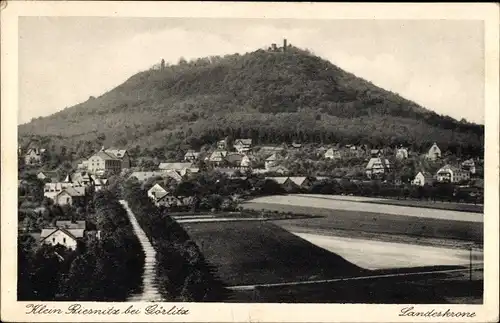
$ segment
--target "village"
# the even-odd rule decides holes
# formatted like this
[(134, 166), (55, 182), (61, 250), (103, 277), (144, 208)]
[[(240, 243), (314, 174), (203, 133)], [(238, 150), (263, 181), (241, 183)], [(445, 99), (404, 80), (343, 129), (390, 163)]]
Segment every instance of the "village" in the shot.
[[(147, 168), (134, 165), (141, 157), (132, 158), (126, 149), (102, 148), (86, 159), (77, 163), (75, 169), (67, 169), (65, 174), (44, 168), (44, 155), (47, 148), (31, 145), (26, 151), (20, 151), (24, 165), (23, 172), (32, 176), (19, 175), (19, 209), (21, 214), (19, 228), (21, 232), (34, 235), (40, 244), (63, 245), (75, 250), (78, 241), (84, 238), (94, 239), (100, 235), (87, 226), (89, 215), (93, 211), (88, 206), (94, 193), (107, 188), (111, 181), (132, 179), (139, 182), (155, 205), (173, 212), (192, 212), (200, 208), (200, 200), (205, 196), (182, 188), (189, 180), (204, 173), (210, 173), (217, 177), (216, 181), (231, 181), (240, 188), (212, 203), (201, 203), (207, 211), (227, 210), (238, 211), (238, 203), (243, 199), (257, 195), (305, 192), (318, 193), (335, 193), (345, 195), (380, 196), (395, 198), (409, 198), (431, 200), (439, 199), (465, 203), (482, 204), (482, 160), (477, 158), (460, 159), (447, 158), (435, 142), (426, 152), (417, 153), (403, 147), (370, 149), (365, 145), (338, 145), (315, 147), (298, 143), (276, 145), (254, 146), (251, 139), (231, 139), (226, 138), (217, 142), (215, 147), (204, 152), (189, 150), (185, 152), (183, 160), (161, 162)], [(303, 174), (291, 171), (287, 166), (299, 162), (297, 157), (312, 152), (315, 160), (326, 163), (333, 163), (344, 160), (365, 161), (364, 169), (350, 176), (338, 177), (321, 172)], [(412, 159), (422, 160), (439, 168), (433, 174), (425, 169), (415, 169), (411, 177), (398, 176), (396, 165)], [(33, 180), (43, 186), (43, 195), (34, 188)], [(257, 185), (267, 185), (268, 188), (255, 189)], [(57, 216), (48, 216), (51, 211)], [(446, 162), (454, 159), (454, 164)]]

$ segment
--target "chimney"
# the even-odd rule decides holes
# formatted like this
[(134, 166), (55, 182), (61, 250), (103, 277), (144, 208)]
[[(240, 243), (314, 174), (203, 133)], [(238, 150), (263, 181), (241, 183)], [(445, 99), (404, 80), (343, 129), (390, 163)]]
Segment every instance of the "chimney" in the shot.
[(287, 46), (287, 39), (285, 38), (283, 42), (283, 50), (285, 53)]

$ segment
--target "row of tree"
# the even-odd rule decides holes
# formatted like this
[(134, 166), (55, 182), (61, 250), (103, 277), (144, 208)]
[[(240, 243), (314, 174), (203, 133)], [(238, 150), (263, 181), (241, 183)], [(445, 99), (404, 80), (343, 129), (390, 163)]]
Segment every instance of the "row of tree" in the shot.
[(224, 287), (222, 282), (216, 276), (215, 271), (205, 260), (201, 252), (182, 227), (164, 212), (160, 211), (150, 200), (137, 181), (127, 181), (123, 186), (123, 195), (128, 202), (142, 228), (150, 240), (156, 251), (157, 270), (156, 277), (160, 291), (165, 299), (171, 301), (222, 301), (226, 299), (228, 291)]

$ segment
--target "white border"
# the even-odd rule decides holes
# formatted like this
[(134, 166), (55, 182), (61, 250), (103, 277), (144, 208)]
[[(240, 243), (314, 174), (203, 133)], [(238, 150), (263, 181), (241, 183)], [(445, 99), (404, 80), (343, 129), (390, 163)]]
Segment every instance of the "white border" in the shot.
[[(499, 187), (499, 54), (499, 6), (493, 3), (471, 4), (364, 4), (344, 3), (340, 4), (280, 3), (212, 3), (176, 2), (164, 3), (142, 2), (34, 2), (10, 1), (1, 13), (1, 123), (1, 172), (2, 176), (1, 195), (1, 252), (1, 321), (43, 322), (58, 321), (101, 321), (106, 322), (129, 321), (151, 322), (155, 321), (192, 322), (214, 321), (219, 322), (368, 322), (493, 322), (498, 321), (498, 263), (499, 237), (498, 233)], [(303, 304), (244, 304), (174, 303), (190, 310), (190, 316), (75, 316), (25, 315), (25, 302), (16, 302), (16, 248), (17, 220), (16, 211), (17, 191), (16, 186), (17, 174), (17, 121), (18, 92), (17, 16), (95, 16), (158, 17), (209, 17), (327, 19), (436, 19), (485, 20), (485, 68), (486, 74), (485, 93), (486, 97), (485, 140), (485, 268), (485, 293), (483, 305), (415, 305), (417, 311), (438, 310), (475, 311), (477, 316), (473, 319), (459, 318), (440, 318), (398, 317), (399, 312), (404, 305)], [(80, 303), (95, 308), (109, 308), (113, 303)], [(45, 303), (49, 307), (66, 308), (70, 303)], [(125, 308), (132, 304), (143, 307), (141, 303), (114, 303), (116, 307)]]

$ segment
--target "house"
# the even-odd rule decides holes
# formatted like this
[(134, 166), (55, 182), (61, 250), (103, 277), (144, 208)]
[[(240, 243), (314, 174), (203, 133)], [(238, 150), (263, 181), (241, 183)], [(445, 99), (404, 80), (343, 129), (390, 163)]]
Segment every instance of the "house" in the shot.
[(380, 157), (374, 158), (375, 157), (371, 158), (365, 168), (366, 174), (368, 178), (374, 178), (384, 174), (390, 171), (391, 166), (389, 160), (384, 158), (378, 158)]
[(130, 157), (127, 151), (128, 150), (119, 149), (115, 149), (109, 148), (111, 149), (106, 149), (103, 151), (110, 155), (119, 160), (121, 160), (121, 169), (129, 169), (131, 166), (131, 162)]
[(77, 169), (82, 170), (88, 170), (89, 162), (88, 160), (85, 160), (81, 161), (81, 162), (77, 164)]
[(95, 179), (94, 180), (94, 189), (96, 193), (102, 189), (107, 186), (108, 180), (106, 179), (101, 178), (97, 178)]
[(227, 156), (228, 152), (224, 150), (217, 150), (213, 152), (212, 153), (208, 158), (208, 161), (213, 164), (218, 165), (219, 165), (225, 162), (225, 157)]
[(29, 148), (26, 153), (25, 156), (25, 164), (28, 165), (36, 165), (41, 163), (42, 161), (42, 156), (46, 149), (40, 148)]
[(339, 150), (336, 148), (330, 148), (325, 152), (324, 157), (327, 159), (339, 159), (341, 158), (341, 154)]
[(408, 150), (405, 148), (398, 148), (396, 152), (396, 158), (401, 160), (403, 159), (407, 159), (408, 157)]
[[(187, 168), (183, 169), (178, 172), (174, 172), (182, 176), (185, 176), (191, 174), (198, 173), (200, 169), (198, 168), (190, 167), (192, 168)], [(172, 177), (176, 176), (173, 173), (172, 174), (168, 174), (168, 176)]]
[(265, 169), (268, 170), (276, 166), (277, 160), (278, 162), (278, 157), (276, 153), (275, 153), (265, 159)]
[(287, 191), (292, 191), (297, 189), (301, 187), (308, 187), (308, 185), (311, 185), (310, 181), (305, 177), (280, 177), (276, 176), (278, 177), (267, 177), (264, 179), (268, 180), (272, 180), (279, 184)]
[(37, 178), (43, 181), (47, 181), (54, 182), (57, 180), (58, 176), (57, 172), (53, 171), (42, 171), (37, 174)]
[(42, 229), (40, 236), (40, 242), (43, 244), (53, 245), (54, 246), (58, 244), (64, 246), (69, 249), (74, 250), (77, 248), (78, 241), (84, 237), (84, 233), (85, 229), (69, 229), (57, 227), (55, 228), (50, 228)]
[(67, 175), (63, 182), (78, 182), (83, 184), (84, 185), (92, 185), (94, 182), (94, 177), (89, 173), (85, 171), (77, 171), (79, 172), (74, 172)]
[(431, 160), (435, 160), (439, 158), (441, 158), (441, 151), (440, 149), (435, 142), (434, 142), (430, 149), (429, 150), (426, 155), (427, 158)]
[(458, 183), (462, 181), (465, 181), (470, 180), (470, 172), (451, 165), (447, 164), (437, 171), (436, 178), (438, 182)]
[(187, 161), (192, 162), (197, 160), (199, 156), (200, 153), (193, 150), (188, 150), (184, 156), (184, 160)]
[(85, 202), (85, 195), (86, 197), (85, 187), (67, 187), (58, 193), (54, 198), (54, 203), (60, 205), (71, 205), (78, 204), (83, 205)]
[(181, 170), (193, 167), (193, 164), (190, 162), (184, 162), (186, 163), (180, 162), (176, 162), (172, 163), (168, 162), (164, 162), (159, 164), (158, 169), (162, 170), (181, 171)]
[(155, 202), (160, 199), (164, 196), (168, 194), (167, 190), (157, 183), (148, 190), (147, 193), (148, 197), (154, 201)]
[(461, 165), (462, 169), (469, 171), (471, 174), (475, 174), (476, 172), (476, 168), (475, 163), (473, 159), (468, 159), (468, 160), (463, 161)]
[(427, 184), (429, 185), (433, 183), (434, 180), (432, 174), (429, 173), (424, 171), (420, 171), (415, 177), (413, 181), (410, 183), (413, 185), (419, 186), (423, 186)]
[(220, 150), (227, 150), (228, 148), (228, 139), (226, 136), (226, 138), (217, 142), (217, 149)]
[(233, 146), (239, 153), (248, 152), (252, 147), (252, 139), (236, 139), (233, 144)]
[(108, 171), (114, 173), (120, 173), (122, 166), (122, 160), (115, 156), (110, 154), (103, 150), (102, 150), (91, 156), (88, 160), (87, 167), (88, 171), (94, 174), (96, 173)]

